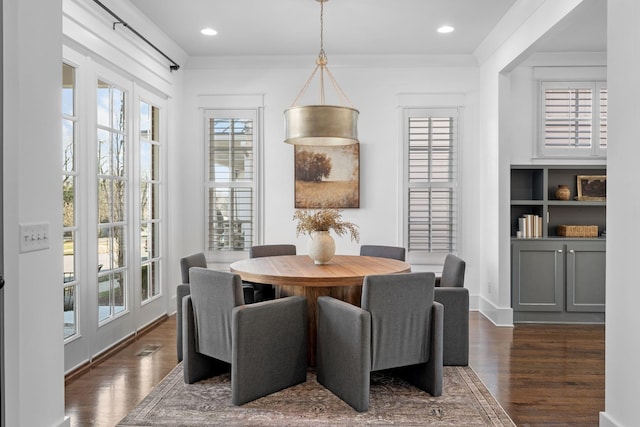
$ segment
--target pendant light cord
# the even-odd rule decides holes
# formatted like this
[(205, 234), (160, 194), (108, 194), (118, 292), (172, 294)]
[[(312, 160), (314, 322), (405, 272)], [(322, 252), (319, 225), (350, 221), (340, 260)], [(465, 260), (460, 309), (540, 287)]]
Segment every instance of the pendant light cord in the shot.
[(320, 68), (320, 104), (324, 105), (325, 103), (324, 72), (326, 72), (335, 90), (342, 101), (353, 108), (353, 105), (339, 85), (327, 66), (328, 61), (324, 49), (324, 3), (329, 0), (317, 0), (320, 4), (320, 51), (317, 59), (315, 68), (303, 87), (293, 102), (291, 107), (295, 106), (304, 93), (308, 88), (316, 73)]
[(325, 66), (327, 62), (326, 55), (324, 49), (324, 36), (323, 38), (324, 31), (324, 4), (326, 0), (319, 0), (321, 9), (320, 12), (320, 50), (318, 58), (318, 63), (323, 63)]

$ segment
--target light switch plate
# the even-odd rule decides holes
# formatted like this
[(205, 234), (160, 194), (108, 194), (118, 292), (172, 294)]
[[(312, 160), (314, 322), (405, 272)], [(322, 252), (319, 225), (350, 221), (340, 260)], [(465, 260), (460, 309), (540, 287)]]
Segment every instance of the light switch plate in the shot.
[(21, 253), (47, 249), (49, 248), (49, 223), (33, 223), (31, 224), (19, 224), (20, 251)]

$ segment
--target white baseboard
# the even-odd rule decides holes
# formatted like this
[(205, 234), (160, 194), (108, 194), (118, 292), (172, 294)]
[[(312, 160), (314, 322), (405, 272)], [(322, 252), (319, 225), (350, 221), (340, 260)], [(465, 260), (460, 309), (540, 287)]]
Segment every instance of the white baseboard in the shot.
[(487, 318), (497, 326), (508, 327), (513, 327), (513, 310), (509, 307), (497, 307), (491, 302), (480, 296), (478, 296), (478, 310)]
[(71, 425), (70, 418), (69, 416), (65, 416), (63, 422), (58, 425), (58, 427), (70, 427)]
[(173, 294), (170, 299), (169, 304), (170, 309), (167, 310), (169, 317), (177, 312), (177, 295), (175, 294)]
[(600, 417), (599, 418), (599, 427), (622, 427), (622, 424), (619, 423), (612, 418), (605, 412), (604, 411), (599, 413)]

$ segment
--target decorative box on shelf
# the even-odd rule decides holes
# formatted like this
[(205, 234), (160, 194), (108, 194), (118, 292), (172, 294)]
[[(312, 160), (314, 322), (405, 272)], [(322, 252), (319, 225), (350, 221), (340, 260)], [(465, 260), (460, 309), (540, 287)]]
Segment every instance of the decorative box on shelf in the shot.
[(569, 237), (598, 237), (598, 225), (558, 225), (557, 232), (558, 236)]

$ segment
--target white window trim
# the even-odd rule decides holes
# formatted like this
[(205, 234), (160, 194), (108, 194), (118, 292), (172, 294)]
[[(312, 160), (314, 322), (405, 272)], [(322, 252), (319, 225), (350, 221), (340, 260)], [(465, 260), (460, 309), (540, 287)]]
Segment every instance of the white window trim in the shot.
[[(591, 159), (606, 159), (606, 148), (601, 148), (599, 143), (600, 121), (600, 99), (599, 94), (601, 89), (607, 87), (607, 82), (602, 80), (584, 81), (572, 81), (538, 80), (537, 113), (537, 120), (536, 157), (541, 158)], [(587, 88), (588, 86), (593, 92), (591, 141), (592, 141), (591, 147), (587, 148), (553, 148), (545, 146), (545, 89), (564, 89)]]

